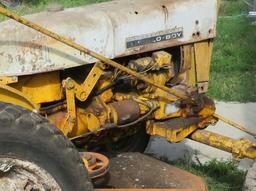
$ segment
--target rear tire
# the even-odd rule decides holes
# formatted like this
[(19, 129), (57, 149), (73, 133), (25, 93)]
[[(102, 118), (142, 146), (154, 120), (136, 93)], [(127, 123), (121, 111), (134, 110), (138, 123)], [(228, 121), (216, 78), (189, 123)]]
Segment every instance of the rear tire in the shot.
[[(92, 191), (93, 187), (88, 177), (87, 169), (85, 167), (78, 152), (73, 145), (62, 133), (62, 132), (52, 125), (48, 123), (46, 119), (35, 113), (15, 105), (0, 102), (0, 163), (7, 158), (10, 159), (15, 159), (33, 164), (41, 168), (54, 179), (61, 190), (66, 191)], [(6, 175), (11, 174), (11, 171), (16, 169), (15, 165), (7, 172), (2, 172), (0, 167), (0, 180)], [(44, 189), (38, 189), (41, 190), (49, 190), (49, 186)], [(11, 190), (8, 186), (5, 190)]]

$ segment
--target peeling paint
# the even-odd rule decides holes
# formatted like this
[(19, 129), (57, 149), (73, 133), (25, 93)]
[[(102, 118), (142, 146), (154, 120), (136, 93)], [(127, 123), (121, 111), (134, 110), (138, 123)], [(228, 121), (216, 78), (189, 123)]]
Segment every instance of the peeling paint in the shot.
[[(216, 32), (215, 25), (217, 17), (217, 0), (182, 0), (178, 1), (172, 0), (129, 0), (121, 0), (99, 4), (69, 9), (56, 12), (44, 12), (32, 15), (26, 16), (28, 19), (64, 36), (69, 38), (86, 47), (111, 59), (123, 56), (165, 48), (190, 43), (204, 39), (214, 38)], [(23, 75), (32, 74), (74, 67), (96, 62), (97, 60), (91, 57), (58, 42), (14, 21), (6, 21), (0, 24), (0, 76)], [(149, 34), (155, 34), (161, 31), (168, 31), (177, 28), (183, 28), (183, 37), (153, 44), (144, 44), (141, 46), (127, 49), (126, 44), (126, 40), (133, 37)], [(194, 38), (193, 33), (200, 32), (200, 37)], [(197, 20), (200, 24), (195, 24)]]

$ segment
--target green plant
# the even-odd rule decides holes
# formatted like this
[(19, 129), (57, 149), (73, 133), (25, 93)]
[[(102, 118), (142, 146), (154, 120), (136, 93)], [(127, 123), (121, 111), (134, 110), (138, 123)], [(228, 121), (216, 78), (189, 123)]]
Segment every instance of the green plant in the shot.
[(203, 177), (208, 187), (209, 191), (241, 191), (242, 189), (245, 178), (246, 172), (239, 169), (235, 161), (220, 161), (216, 159), (215, 159), (203, 164), (196, 164), (192, 162), (188, 163), (185, 161), (172, 162), (168, 162), (180, 168), (186, 170), (196, 175)]
[[(215, 40), (211, 73), (209, 95), (218, 100), (227, 101), (250, 102), (256, 102), (256, 89), (254, 88), (256, 83), (256, 64), (255, 66), (256, 56), (255, 42), (256, 36), (256, 26), (251, 25), (247, 17), (242, 14), (244, 11), (248, 13), (248, 6), (240, 0), (236, 0), (232, 1), (223, 1), (220, 13), (221, 16), (218, 21), (217, 30), (217, 37)], [(232, 17), (224, 17), (227, 16), (231, 16), (233, 15), (239, 15)]]

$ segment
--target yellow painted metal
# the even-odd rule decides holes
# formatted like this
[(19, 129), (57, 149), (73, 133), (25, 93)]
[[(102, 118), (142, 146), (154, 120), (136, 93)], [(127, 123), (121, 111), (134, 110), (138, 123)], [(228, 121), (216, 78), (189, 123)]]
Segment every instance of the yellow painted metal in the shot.
[(72, 40), (61, 36), (53, 32), (46, 29), (41, 26), (34, 23), (22, 17), (21, 17), (14, 13), (2, 7), (0, 7), (0, 14), (4, 15), (12, 19), (16, 20), (16, 21), (36, 30), (65, 44), (93, 57), (98, 59), (104, 63), (116, 68), (132, 76), (149, 84), (163, 90), (170, 94), (175, 95), (177, 100), (181, 98), (183, 99), (187, 99), (189, 97), (183, 92), (181, 92), (175, 89), (171, 89), (163, 85), (161, 85), (146, 77), (120, 64), (101, 55), (82, 46), (76, 43)]
[(59, 100), (63, 98), (61, 84), (59, 76), (59, 72), (49, 72), (49, 73), (27, 76), (17, 77), (13, 76), (7, 77), (0, 77), (0, 99), (2, 102), (11, 103), (32, 110), (37, 110), (40, 108), (40, 104), (43, 103), (51, 102)]
[(107, 114), (105, 114), (105, 120), (104, 122), (103, 116), (98, 116), (85, 109), (77, 107), (76, 108), (75, 112), (71, 111), (70, 110), (70, 114), (67, 113), (67, 111), (61, 111), (48, 115), (47, 117), (50, 122), (58, 128), (67, 136), (71, 138), (72, 137), (76, 137), (82, 135), (83, 135), (89, 132), (93, 132), (97, 131), (100, 127), (106, 123), (107, 118)]
[(16, 76), (2, 76), (4, 77), (0, 77), (0, 84), (6, 84), (4, 85), (15, 83), (19, 82), (18, 81), (18, 77)]
[[(67, 109), (68, 112), (67, 113), (64, 122), (62, 123), (61, 130), (63, 131), (64, 135), (67, 135), (72, 132), (74, 127), (76, 126), (77, 122), (76, 109), (75, 98), (75, 94), (73, 90), (71, 89), (67, 91), (66, 91)], [(68, 90), (71, 87), (67, 87)]]
[(209, 81), (210, 67), (212, 51), (212, 44), (214, 44), (210, 41), (202, 41), (204, 42), (199, 42), (194, 44), (195, 57), (196, 67), (197, 82), (207, 82)]
[[(77, 108), (77, 114), (76, 112), (77, 119), (76, 124), (73, 128), (72, 132), (70, 133), (70, 137), (74, 137), (82, 135), (88, 132), (95, 132), (106, 125), (106, 124), (110, 122), (110, 119), (113, 119), (115, 115), (117, 115), (115, 110), (111, 107), (111, 104), (106, 104), (103, 99), (99, 96), (98, 96), (93, 99), (93, 100), (88, 107), (84, 108), (86, 109), (81, 108)], [(116, 123), (117, 125), (117, 120)]]
[(76, 124), (73, 128), (71, 134), (70, 132), (69, 137), (74, 137), (85, 134), (89, 132), (96, 132), (101, 126), (102, 125), (100, 120), (99, 117), (100, 116), (97, 116), (93, 113), (90, 112), (85, 109), (79, 108), (77, 108), (77, 119)]
[[(77, 136), (78, 136), (85, 133), (80, 133), (82, 132), (94, 132), (96, 131), (107, 124), (108, 123), (110, 118), (110, 114), (109, 113), (111, 112), (109, 106), (106, 104), (104, 102), (102, 98), (98, 96), (99, 97), (95, 97), (91, 103), (90, 106), (84, 109), (79, 108), (77, 113), (78, 121), (77, 128), (78, 126), (78, 131), (73, 131), (72, 135)], [(83, 122), (83, 123), (80, 122), (84, 121)]]
[[(168, 77), (170, 77), (170, 73), (171, 73), (173, 72), (168, 72), (164, 73), (163, 71), (163, 73), (159, 72), (160, 73), (155, 73), (149, 74), (147, 75), (149, 79), (151, 79), (159, 84), (166, 84), (170, 78)], [(156, 86), (149, 86), (144, 90), (140, 92), (144, 93), (148, 93), (150, 94), (154, 93), (157, 98), (158, 96), (159, 95), (155, 93), (159, 88), (154, 87)], [(173, 88), (172, 90), (174, 90)]]
[[(92, 69), (91, 70), (84, 82), (80, 85), (70, 78), (68, 78), (65, 82), (67, 85), (67, 87), (71, 87), (72, 86), (70, 89), (74, 90), (75, 95), (78, 100), (82, 101), (86, 101), (88, 97), (92, 91), (98, 81), (104, 72), (102, 68), (102, 67), (101, 63), (96, 63)], [(67, 89), (69, 92), (69, 88)]]
[(212, 56), (213, 43), (210, 39), (209, 41), (205, 41), (196, 43), (194, 45), (195, 58), (196, 74), (195, 73), (196, 77), (198, 90), (199, 93), (206, 93), (208, 90), (208, 83), (210, 75), (211, 58)]
[(249, 134), (255, 137), (256, 137), (256, 132), (249, 130), (242, 126), (224, 117), (220, 115), (215, 113), (214, 115), (213, 113), (213, 116), (222, 121), (236, 128)]
[(22, 107), (26, 108), (30, 110), (38, 110), (40, 106), (40, 105), (34, 103), (31, 99), (21, 92), (17, 90), (16, 89), (6, 85), (1, 84), (0, 87), (0, 98), (1, 102), (4, 102), (13, 104), (18, 105)]
[[(86, 116), (88, 129), (90, 132), (96, 132), (101, 126), (101, 125), (100, 121), (98, 117), (91, 113), (87, 114), (87, 118)], [(82, 134), (78, 134), (76, 135), (80, 135)]]
[(166, 128), (159, 127), (156, 123), (150, 124), (150, 122), (148, 122), (147, 129), (147, 133), (153, 136), (157, 136), (156, 135), (161, 137), (164, 138), (170, 142), (175, 143), (179, 142), (183, 140), (189, 135), (193, 132), (199, 128), (195, 125), (187, 127), (182, 127), (173, 129), (171, 128), (166, 127)]
[(183, 140), (188, 137), (191, 133), (195, 132), (197, 129), (201, 129), (204, 128), (213, 123), (216, 122), (212, 117), (210, 117), (203, 120), (197, 124), (188, 126), (186, 127), (182, 126), (173, 128), (174, 127), (168, 127), (168, 123), (165, 124), (167, 125), (163, 127), (163, 125), (160, 126), (159, 123), (154, 123), (150, 121), (147, 124), (147, 133), (153, 136), (157, 135), (158, 136), (165, 138), (170, 142), (175, 143), (179, 142)]
[[(192, 112), (191, 108), (188, 106), (183, 109), (181, 109), (175, 113), (174, 112), (170, 115), (164, 114), (167, 113), (163, 111), (159, 113), (161, 114), (156, 115), (159, 111), (155, 112), (156, 117), (163, 117), (160, 122), (149, 121), (147, 124), (147, 132), (151, 135), (157, 135), (165, 138), (169, 141), (174, 143), (179, 142), (183, 140), (189, 136), (192, 133), (198, 129), (202, 129), (208, 126), (209, 125), (214, 124), (218, 121), (217, 120), (216, 118), (212, 117), (216, 109), (214, 103), (209, 99), (205, 97), (204, 100), (204, 107), (199, 110), (201, 111), (198, 111), (197, 117), (189, 117), (188, 114)], [(162, 108), (166, 106), (161, 106), (160, 102), (160, 111), (164, 109), (161, 109)], [(168, 120), (163, 120), (163, 119), (167, 119)]]
[[(77, 113), (77, 109), (75, 99), (76, 98), (81, 101), (86, 101), (99, 79), (102, 75), (104, 73), (102, 64), (100, 63), (96, 63), (93, 67), (85, 80), (81, 85), (77, 83), (72, 79), (70, 77), (63, 81), (63, 84), (66, 91), (67, 109), (67, 114), (65, 118), (65, 120), (61, 127), (61, 128), (65, 135), (71, 134), (75, 136), (79, 134), (76, 133), (81, 133), (87, 131), (84, 129), (88, 128), (90, 129), (88, 125), (89, 123), (94, 122), (94, 128), (98, 127), (100, 125), (96, 126), (98, 119), (97, 117), (95, 121), (95, 119), (93, 115), (88, 113), (87, 118), (87, 126), (85, 121), (84, 121), (80, 116), (78, 121)], [(79, 127), (84, 126), (81, 128)], [(75, 130), (73, 129), (76, 128)]]
[(183, 110), (181, 108), (179, 111), (171, 113), (172, 114), (166, 114), (166, 107), (168, 103), (169, 102), (163, 101), (159, 101), (159, 109), (155, 111), (154, 116), (155, 119), (158, 120), (168, 119), (182, 116), (182, 114)]
[(187, 85), (191, 87), (195, 87), (196, 85), (197, 80), (196, 77), (196, 71), (195, 62), (194, 49), (193, 45), (187, 45), (183, 47), (183, 59), (184, 70), (187, 69), (187, 75), (186, 79)]
[(35, 103), (38, 104), (57, 101), (62, 99), (63, 97), (62, 87), (60, 79), (60, 75), (59, 72), (50, 72), (46, 73), (27, 76), (23, 76), (19, 77), (18, 82), (13, 84), (10, 84), (10, 86), (20, 91), (28, 97)]
[(193, 52), (193, 44), (188, 44), (190, 45), (185, 45), (180, 47), (181, 55), (182, 59), (181, 62), (181, 66), (180, 73), (182, 73), (186, 72), (191, 69), (191, 63), (193, 60), (194, 59), (192, 54)]
[[(174, 102), (176, 101), (176, 97), (172, 95), (171, 95), (164, 91), (160, 89), (155, 89), (157, 90), (153, 93), (143, 94), (143, 96), (149, 99), (158, 99), (162, 100), (166, 102)], [(174, 88), (175, 90), (175, 87)]]
[[(156, 63), (156, 67), (155, 68), (153, 67), (154, 69), (158, 69), (164, 67), (162, 66), (170, 65), (170, 64), (172, 61), (172, 55), (168, 53), (165, 51), (160, 51), (153, 53), (153, 56), (152, 56), (155, 63)], [(169, 68), (169, 69), (172, 73), (174, 72), (174, 68)]]
[[(111, 101), (114, 95), (112, 89), (110, 88), (99, 95), (105, 104), (106, 103), (107, 103)], [(104, 78), (100, 80), (99, 79), (97, 89), (101, 90), (107, 87), (107, 86), (111, 84), (112, 80), (110, 79), (104, 79)]]
[(211, 132), (204, 130), (197, 130), (191, 135), (191, 139), (204, 144), (223, 150), (228, 152), (233, 153), (234, 157), (238, 159), (244, 158), (246, 157), (247, 158), (256, 159), (256, 144), (251, 141), (247, 139), (244, 139), (236, 140)]
[(208, 83), (210, 75), (210, 71), (211, 59), (212, 55), (213, 43), (210, 39), (206, 41), (199, 42), (192, 44), (183, 46), (182, 50), (183, 60), (182, 72), (187, 71), (187, 75), (185, 80), (187, 85), (192, 87), (196, 87), (197, 86), (199, 93), (203, 93), (207, 92), (208, 88)]
[[(147, 78), (158, 83), (158, 84), (163, 86), (168, 82), (175, 76), (174, 65), (172, 59), (172, 55), (169, 53), (165, 51), (157, 51), (152, 54), (152, 57), (145, 57), (130, 61), (128, 65), (128, 67), (135, 71), (141, 71), (141, 73), (145, 73), (147, 76)], [(137, 89), (136, 93), (142, 98), (151, 99), (157, 99), (161, 101), (166, 103), (176, 101), (177, 99), (178, 98), (154, 86), (145, 83), (137, 79), (132, 79), (132, 85)], [(186, 92), (186, 90), (185, 89), (181, 90), (175, 88), (177, 87), (172, 87), (173, 90), (176, 90), (182, 92)], [(142, 67), (143, 69), (148, 72), (142, 72)]]

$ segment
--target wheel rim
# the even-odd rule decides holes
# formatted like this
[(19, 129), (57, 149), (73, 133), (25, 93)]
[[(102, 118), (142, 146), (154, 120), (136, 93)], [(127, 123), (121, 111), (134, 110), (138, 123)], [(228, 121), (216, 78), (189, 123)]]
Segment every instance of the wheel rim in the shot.
[(31, 191), (35, 190), (40, 191), (61, 191), (60, 187), (55, 180), (47, 171), (33, 163), (25, 160), (16, 159), (4, 157), (0, 159), (0, 191), (14, 191), (18, 190)]

